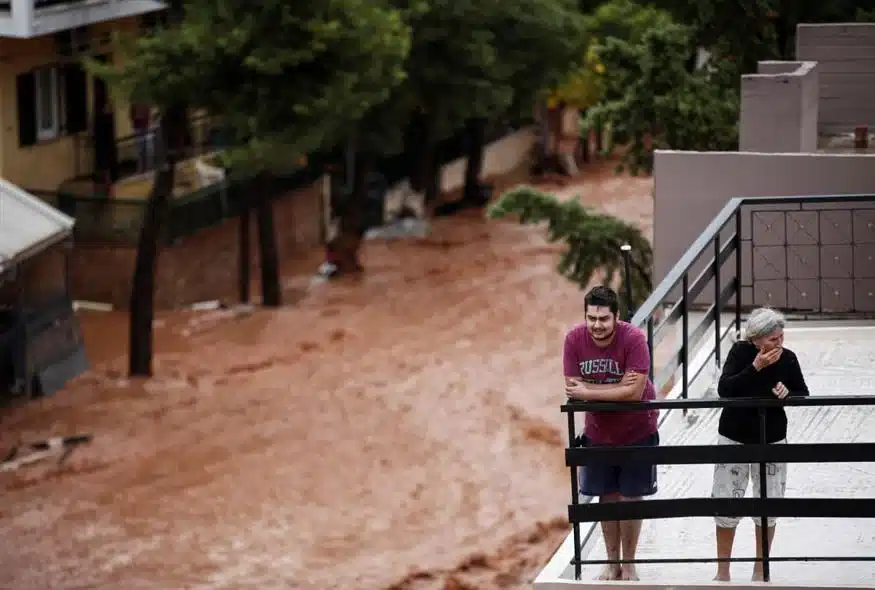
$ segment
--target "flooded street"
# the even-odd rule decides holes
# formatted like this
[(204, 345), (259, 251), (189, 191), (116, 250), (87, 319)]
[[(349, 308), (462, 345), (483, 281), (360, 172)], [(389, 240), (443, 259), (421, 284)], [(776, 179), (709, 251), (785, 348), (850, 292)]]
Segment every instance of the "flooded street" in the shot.
[[(361, 279), (311, 284), (318, 257), (301, 264), (301, 275), (287, 263), (287, 308), (238, 316), (229, 311), (162, 313), (157, 323), (155, 377), (146, 381), (125, 379), (126, 314), (88, 313), (81, 316), (94, 369), (55, 397), (6, 411), (2, 416), (2, 449), (17, 441), (80, 433), (94, 434), (94, 442), (78, 450), (63, 469), (40, 465), (0, 475), (0, 533), (5, 541), (0, 558), (0, 587), (18, 590), (91, 588), (174, 589), (258, 588), (440, 590), (524, 588), (567, 533), (568, 476), (562, 451), (565, 439), (560, 354), (565, 330), (583, 316), (581, 292), (555, 272), (560, 246), (547, 245), (544, 229), (484, 220), (479, 211), (437, 220), (429, 239), (366, 243), (362, 259), (368, 273)], [(651, 180), (614, 177), (611, 162), (583, 172), (581, 184), (560, 190), (651, 229)]]

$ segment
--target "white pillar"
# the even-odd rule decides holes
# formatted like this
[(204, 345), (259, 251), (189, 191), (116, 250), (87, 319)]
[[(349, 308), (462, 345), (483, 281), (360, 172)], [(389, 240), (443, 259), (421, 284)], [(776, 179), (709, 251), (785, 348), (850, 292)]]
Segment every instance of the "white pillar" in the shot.
[(32, 26), (34, 14), (34, 4), (35, 0), (12, 0), (12, 17), (17, 35), (20, 37), (30, 37), (32, 32)]

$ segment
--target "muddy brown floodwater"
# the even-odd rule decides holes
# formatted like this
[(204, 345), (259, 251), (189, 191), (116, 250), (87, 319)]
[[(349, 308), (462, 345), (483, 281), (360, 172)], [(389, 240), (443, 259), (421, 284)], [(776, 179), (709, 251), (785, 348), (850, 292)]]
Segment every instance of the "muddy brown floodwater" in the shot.
[[(90, 313), (81, 317), (94, 368), (54, 397), (4, 411), (0, 449), (16, 441), (75, 433), (93, 433), (94, 443), (77, 451), (64, 468), (40, 465), (0, 475), (0, 587), (17, 590), (92, 588), (159, 589), (254, 588), (444, 590), (525, 588), (567, 533), (568, 474), (564, 467), (560, 352), (565, 330), (581, 316), (580, 291), (555, 273), (559, 247), (547, 244), (542, 228), (518, 226), (514, 221), (489, 222), (474, 212), (437, 222), (429, 239), (367, 244), (363, 259), (368, 270), (366, 278), (313, 285), (307, 275), (289, 270), (286, 290), (294, 305), (237, 317), (226, 311), (162, 313), (157, 323), (156, 376), (149, 381), (124, 378), (125, 315)], [(560, 189), (650, 228), (650, 180), (613, 177), (609, 165), (586, 170), (578, 184)], [(315, 259), (300, 268), (312, 274)]]

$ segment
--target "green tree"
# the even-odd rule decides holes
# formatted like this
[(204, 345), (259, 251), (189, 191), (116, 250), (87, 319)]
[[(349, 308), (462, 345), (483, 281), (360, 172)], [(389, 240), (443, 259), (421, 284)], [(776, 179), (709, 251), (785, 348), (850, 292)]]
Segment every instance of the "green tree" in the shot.
[(485, 133), (489, 122), (500, 124), (508, 119), (517, 119), (521, 116), (530, 115), (537, 101), (546, 98), (549, 90), (567, 81), (587, 65), (588, 36), (584, 14), (580, 12), (576, 0), (531, 0), (502, 3), (497, 15), (495, 40), (496, 58), (501, 66), (488, 69), (487, 74), (493, 88), (494, 105), (485, 104), (483, 109), (467, 121), (468, 145), (464, 195), (463, 200), (472, 205), (481, 205), (479, 184), (482, 168), (485, 145)]
[[(129, 339), (129, 374), (136, 376), (149, 376), (152, 371), (153, 332), (155, 279), (159, 252), (158, 242), (169, 211), (169, 203), (175, 182), (176, 163), (182, 154), (188, 127), (188, 112), (185, 102), (177, 97), (165, 104), (161, 104), (162, 112), (155, 138), (155, 163), (154, 180), (146, 204), (138, 244), (129, 302), (130, 316)], [(168, 31), (177, 28), (184, 15), (184, 0), (173, 0), (169, 3), (162, 27), (154, 37), (167, 35)], [(86, 67), (97, 75), (108, 79), (118, 91), (122, 88), (118, 83), (118, 70), (97, 60), (86, 60)], [(119, 95), (130, 100), (140, 100), (140, 96), (127, 94), (122, 90)], [(130, 50), (132, 46), (129, 39), (122, 39), (124, 49)], [(144, 42), (154, 36), (143, 37)]]
[(866, 11), (875, 9), (875, 0), (832, 0), (828, 2), (801, 2), (793, 0), (653, 0), (653, 5), (666, 9), (680, 22), (691, 26), (693, 30), (691, 50), (698, 46), (710, 49), (719, 47), (725, 55), (731, 55), (739, 65), (742, 73), (755, 73), (757, 61), (770, 59), (795, 60), (795, 42), (796, 26), (802, 23), (854, 22), (867, 20)]
[(465, 196), (476, 201), (478, 196), (486, 129), (489, 122), (503, 119), (515, 111), (530, 110), (538, 92), (561, 77), (582, 55), (584, 44), (582, 21), (570, 0), (545, 0), (509, 2), (496, 0), (429, 0), (417, 3), (399, 2), (399, 9), (412, 30), (412, 45), (406, 65), (407, 79), (392, 92), (388, 100), (369, 109), (361, 118), (348, 139), (355, 149), (353, 191), (339, 202), (339, 233), (329, 246), (341, 273), (360, 270), (358, 251), (365, 230), (362, 215), (368, 174), (381, 157), (395, 154), (404, 149), (403, 136), (411, 121), (418, 123), (419, 133), (416, 149), (419, 156), (411, 175), (412, 185), (425, 193), (426, 202), (433, 204), (439, 193), (439, 155), (436, 151), (437, 143), (464, 125), (468, 129), (469, 143)]
[[(120, 64), (99, 70), (123, 97), (156, 105), (163, 114), (158, 144), (163, 163), (159, 168), (139, 248), (152, 257), (135, 271), (134, 290), (142, 290), (139, 308), (132, 308), (132, 374), (151, 373), (151, 326), (157, 241), (173, 186), (174, 139), (168, 137), (174, 117), (187, 107), (204, 109), (219, 118), (231, 133), (236, 147), (225, 154), (235, 174), (256, 177), (256, 201), (262, 268), (263, 302), (268, 306), (282, 303), (271, 205), (263, 188), (268, 173), (289, 171), (299, 159), (345, 132), (345, 126), (388, 95), (390, 89), (404, 77), (402, 67), (410, 45), (409, 31), (396, 10), (374, 0), (327, 0), (317, 3), (290, 3), (279, 0), (263, 0), (256, 11), (244, 0), (190, 0), (177, 24), (128, 44)], [(135, 364), (133, 345), (139, 347)]]
[(597, 7), (587, 18), (587, 30), (594, 40), (605, 40), (612, 37), (634, 43), (640, 43), (644, 37), (651, 29), (669, 26), (673, 21), (670, 13), (649, 4), (640, 3), (633, 0), (610, 0)]
[[(673, 23), (649, 29), (639, 44), (611, 37), (598, 49), (599, 58), (605, 65), (605, 99), (588, 112), (584, 128), (609, 124), (613, 140), (625, 144), (619, 169), (627, 168), (634, 174), (652, 171), (653, 148), (713, 151), (736, 149), (738, 117), (740, 105), (737, 64), (731, 60), (715, 58), (706, 67), (690, 72), (685, 65), (689, 44), (690, 28)], [(607, 145), (606, 150), (612, 150), (614, 145)]]
[(425, 193), (426, 201), (433, 204), (439, 193), (439, 155), (436, 150), (438, 142), (448, 137), (469, 119), (479, 119), (497, 111), (502, 112), (513, 99), (513, 90), (495, 82), (512, 76), (512, 66), (500, 58), (498, 40), (500, 20), (509, 7), (500, 0), (428, 0), (427, 9), (412, 14), (413, 43), (407, 68), (413, 116), (419, 119), (421, 156), (412, 176), (413, 184)]
[[(576, 198), (562, 203), (556, 197), (528, 186), (521, 186), (506, 192), (487, 209), (487, 216), (494, 220), (515, 214), (521, 224), (540, 224), (546, 221), (548, 240), (552, 243), (563, 241), (567, 247), (561, 255), (557, 271), (584, 290), (600, 275), (604, 284), (613, 284), (623, 273), (624, 260), (621, 248), (625, 243), (631, 246), (630, 261), (631, 272), (628, 277), (622, 276), (622, 281), (630, 281), (632, 296), (631, 306), (634, 310), (645, 301), (652, 289), (651, 271), (653, 254), (650, 244), (639, 228), (611, 215), (602, 214), (583, 206)], [(624, 315), (628, 310), (624, 299)]]

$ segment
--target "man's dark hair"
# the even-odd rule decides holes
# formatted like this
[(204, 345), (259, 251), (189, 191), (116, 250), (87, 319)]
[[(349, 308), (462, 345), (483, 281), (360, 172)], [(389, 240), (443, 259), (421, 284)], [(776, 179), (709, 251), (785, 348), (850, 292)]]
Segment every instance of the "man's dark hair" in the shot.
[(619, 309), (619, 302), (617, 294), (613, 289), (605, 286), (595, 286), (585, 296), (585, 309), (590, 306), (599, 307), (607, 307), (616, 316)]

